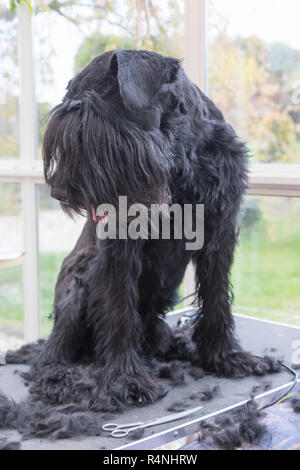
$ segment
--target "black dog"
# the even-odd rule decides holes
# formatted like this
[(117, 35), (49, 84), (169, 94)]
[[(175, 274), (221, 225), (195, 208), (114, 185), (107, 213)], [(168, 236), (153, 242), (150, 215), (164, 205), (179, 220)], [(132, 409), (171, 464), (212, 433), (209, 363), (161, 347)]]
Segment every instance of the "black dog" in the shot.
[[(229, 274), (236, 242), (236, 219), (247, 182), (247, 151), (219, 110), (187, 77), (178, 60), (147, 51), (119, 51), (106, 52), (95, 59), (69, 83), (65, 98), (53, 111), (44, 138), (45, 177), (53, 196), (62, 202), (64, 209), (70, 212), (88, 211), (88, 219), (80, 238), (70, 255), (65, 259), (57, 282), (54, 308), (55, 318), (54, 329), (39, 358), (40, 364), (80, 361), (89, 357), (94, 359), (99, 371), (100, 390), (117, 395), (125, 402), (129, 400), (145, 403), (158, 399), (164, 393), (149, 371), (150, 357), (165, 357), (176, 354), (176, 339), (162, 317), (176, 302), (178, 289), (189, 261), (194, 262), (196, 273), (198, 315), (194, 323), (192, 340), (196, 347), (185, 354), (194, 355), (194, 362), (205, 369), (228, 377), (252, 374), (257, 366), (257, 359), (249, 353), (242, 351), (234, 336)], [(100, 203), (111, 203), (117, 207), (119, 195), (127, 195), (129, 204), (138, 202), (150, 206), (158, 203), (205, 204), (205, 241), (202, 250), (186, 251), (185, 240), (96, 240), (96, 223), (91, 215)]]

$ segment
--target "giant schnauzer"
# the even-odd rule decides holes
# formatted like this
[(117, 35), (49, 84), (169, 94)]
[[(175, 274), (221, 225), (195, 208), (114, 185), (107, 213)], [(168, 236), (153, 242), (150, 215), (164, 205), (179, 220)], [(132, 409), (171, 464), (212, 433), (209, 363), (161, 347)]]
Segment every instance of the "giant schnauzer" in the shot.
[[(149, 366), (150, 357), (165, 357), (176, 352), (176, 338), (164, 319), (164, 314), (176, 304), (177, 291), (189, 261), (195, 265), (197, 314), (194, 320), (192, 336), (194, 363), (227, 378), (254, 373), (258, 360), (248, 352), (243, 351), (235, 337), (231, 303), (230, 273), (237, 236), (237, 215), (247, 183), (247, 151), (230, 125), (226, 123), (220, 110), (188, 78), (178, 60), (149, 51), (117, 50), (100, 55), (70, 81), (63, 101), (53, 110), (46, 131), (43, 144), (45, 176), (53, 197), (61, 201), (64, 209), (71, 214), (86, 211), (88, 215), (86, 224), (76, 246), (64, 262), (57, 282), (54, 306), (55, 324), (39, 358), (40, 364), (77, 362), (92, 357), (99, 371), (100, 392), (117, 393), (124, 402), (132, 400), (142, 404), (157, 400), (163, 392), (154, 379)], [(202, 250), (186, 251), (184, 240), (114, 239), (99, 240), (96, 235), (96, 207), (105, 202), (118, 207), (119, 195), (127, 195), (128, 204), (141, 203), (147, 206), (163, 203), (205, 204), (205, 235)]]

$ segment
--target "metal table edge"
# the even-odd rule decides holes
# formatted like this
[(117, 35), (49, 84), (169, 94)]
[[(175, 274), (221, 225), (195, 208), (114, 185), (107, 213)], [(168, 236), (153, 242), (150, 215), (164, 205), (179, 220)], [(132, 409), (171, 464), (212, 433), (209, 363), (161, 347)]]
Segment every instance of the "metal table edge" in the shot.
[[(169, 429), (130, 443), (124, 445), (116, 448), (113, 450), (154, 450), (173, 441), (177, 441), (187, 437), (195, 435), (195, 439), (199, 428), (199, 423), (210, 418), (232, 411), (246, 404), (250, 400), (245, 400), (238, 403), (222, 409), (194, 419), (186, 423), (180, 424)], [(293, 381), (287, 383), (256, 396), (254, 398), (260, 406), (263, 406), (272, 401), (273, 401), (286, 390), (287, 390), (292, 386), (293, 382)], [(300, 391), (300, 377), (298, 380), (293, 390), (293, 393)]]

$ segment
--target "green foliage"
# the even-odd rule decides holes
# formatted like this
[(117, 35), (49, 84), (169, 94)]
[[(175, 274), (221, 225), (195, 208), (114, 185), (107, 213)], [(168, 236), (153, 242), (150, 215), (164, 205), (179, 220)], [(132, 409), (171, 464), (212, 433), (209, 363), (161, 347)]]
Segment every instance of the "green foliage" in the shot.
[[(298, 149), (298, 142), (297, 127), (292, 114), (289, 110), (291, 86), (292, 81), (289, 76), (297, 65), (299, 71), (300, 64), (294, 61), (295, 54), (293, 50), (287, 46), (280, 44), (268, 45), (255, 36), (244, 38), (232, 39), (225, 31), (221, 31), (209, 49), (210, 79), (210, 95), (217, 105), (224, 113), (226, 118), (235, 129), (242, 139), (248, 142), (251, 153), (256, 160), (263, 162), (300, 162), (300, 155)], [(287, 82), (290, 86), (283, 86)]]
[(85, 39), (79, 48), (77, 53), (75, 57), (75, 73), (77, 73), (85, 67), (93, 58), (102, 53), (110, 50), (119, 49), (135, 49), (136, 47), (134, 41), (130, 38), (120, 36), (110, 35), (104, 35), (95, 31), (92, 35)]
[(239, 225), (241, 226), (241, 231), (244, 233), (248, 233), (254, 228), (261, 217), (261, 210), (258, 201), (255, 199), (247, 199), (246, 203), (242, 206), (240, 217), (240, 221)]
[[(298, 79), (300, 67), (300, 53), (284, 43), (267, 44), (256, 36), (232, 38), (227, 31), (226, 18), (217, 17), (216, 32), (213, 43), (209, 46), (209, 75), (210, 95), (243, 140), (247, 141), (251, 152), (255, 159), (262, 162), (300, 162), (299, 141), (300, 128), (299, 113), (291, 101), (291, 95), (294, 91), (294, 83)], [(181, 58), (183, 54), (183, 16), (182, 3), (175, 0), (138, 2), (119, 0), (90, 0), (87, 4), (73, 0), (64, 1), (52, 0), (35, 0), (35, 15), (57, 15), (81, 29), (91, 22), (91, 33), (81, 44), (75, 58), (74, 72), (78, 72), (94, 57), (110, 49), (146, 49)], [(15, 78), (18, 74), (10, 72), (17, 67), (16, 38), (16, 25), (9, 11), (8, 1), (5, 20), (11, 22), (10, 37), (3, 49), (0, 59), (10, 57), (9, 68), (3, 60), (4, 69), (1, 75), (10, 88), (12, 83), (16, 85)], [(19, 151), (17, 138), (13, 130), (4, 128), (2, 122), (8, 122), (11, 105), (7, 103), (3, 108), (0, 125), (5, 131), (0, 137), (0, 156), (18, 156)], [(47, 57), (39, 57), (39, 64), (49, 68), (55, 51), (50, 49), (50, 40)], [(32, 0), (10, 0), (11, 11), (15, 10), (17, 4), (26, 4), (32, 12)], [(53, 70), (49, 69), (43, 78), (43, 84), (46, 76), (51, 84)], [(112, 26), (112, 34), (107, 34), (108, 26)], [(39, 135), (39, 147), (42, 140)], [(42, 107), (47, 108), (47, 102)]]
[(30, 0), (10, 0), (10, 9), (12, 14), (15, 10), (17, 5), (23, 4), (27, 5), (31, 14), (33, 13), (33, 8), (31, 4)]
[(20, 213), (20, 202), (21, 198), (20, 189), (20, 184), (16, 183), (0, 183), (0, 215), (7, 215), (12, 216), (16, 215)]
[(300, 286), (300, 267), (298, 262), (300, 255), (300, 209), (299, 200), (288, 198), (259, 198), (257, 202), (260, 206), (261, 216), (252, 227), (251, 231), (242, 231), (236, 253), (232, 276), (232, 283), (234, 288), (235, 302), (235, 310), (240, 313), (296, 325), (300, 326), (300, 318), (299, 314), (300, 306), (299, 290)]
[[(15, 331), (18, 333), (23, 333), (23, 303), (22, 280), (22, 267), (18, 266), (0, 270), (0, 323), (2, 328)], [(43, 337), (51, 332), (52, 321), (48, 318), (53, 309), (54, 290), (57, 276), (66, 253), (40, 253), (40, 272), (41, 302), (41, 328)]]
[(265, 115), (261, 121), (261, 125), (264, 130), (263, 140), (262, 140), (261, 144), (257, 150), (257, 153), (259, 160), (267, 162), (300, 162), (300, 155), (297, 147), (298, 143), (296, 126), (290, 115), (289, 115), (283, 110), (278, 109)]
[(22, 280), (22, 266), (17, 266), (0, 270), (0, 321), (1, 329), (15, 330), (17, 334), (23, 331), (23, 303)]
[(142, 44), (138, 45), (136, 40), (129, 36), (105, 35), (98, 32), (93, 32), (89, 37), (85, 38), (79, 48), (75, 57), (75, 64), (74, 69), (76, 74), (83, 69), (93, 58), (102, 53), (110, 50), (121, 49), (135, 49), (144, 48), (150, 50), (154, 50), (165, 55), (169, 55), (176, 56), (176, 41), (165, 41), (162, 35), (152, 37), (147, 41), (143, 41)]

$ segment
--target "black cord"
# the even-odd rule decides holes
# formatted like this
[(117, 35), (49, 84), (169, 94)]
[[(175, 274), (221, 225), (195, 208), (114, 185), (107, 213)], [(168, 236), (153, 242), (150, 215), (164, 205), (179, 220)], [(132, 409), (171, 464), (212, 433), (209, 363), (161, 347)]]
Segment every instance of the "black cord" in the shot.
[[(280, 397), (267, 404), (262, 407), (259, 408), (259, 410), (262, 410), (270, 407), (277, 404), (278, 403), (288, 396), (292, 391), (296, 385), (298, 381), (298, 375), (296, 371), (291, 367), (280, 361), (279, 362), (282, 367), (283, 367), (292, 374), (293, 374), (293, 382), (291, 386), (289, 387), (288, 391), (284, 392)], [(260, 356), (256, 356), (257, 358), (262, 359), (264, 359)]]

